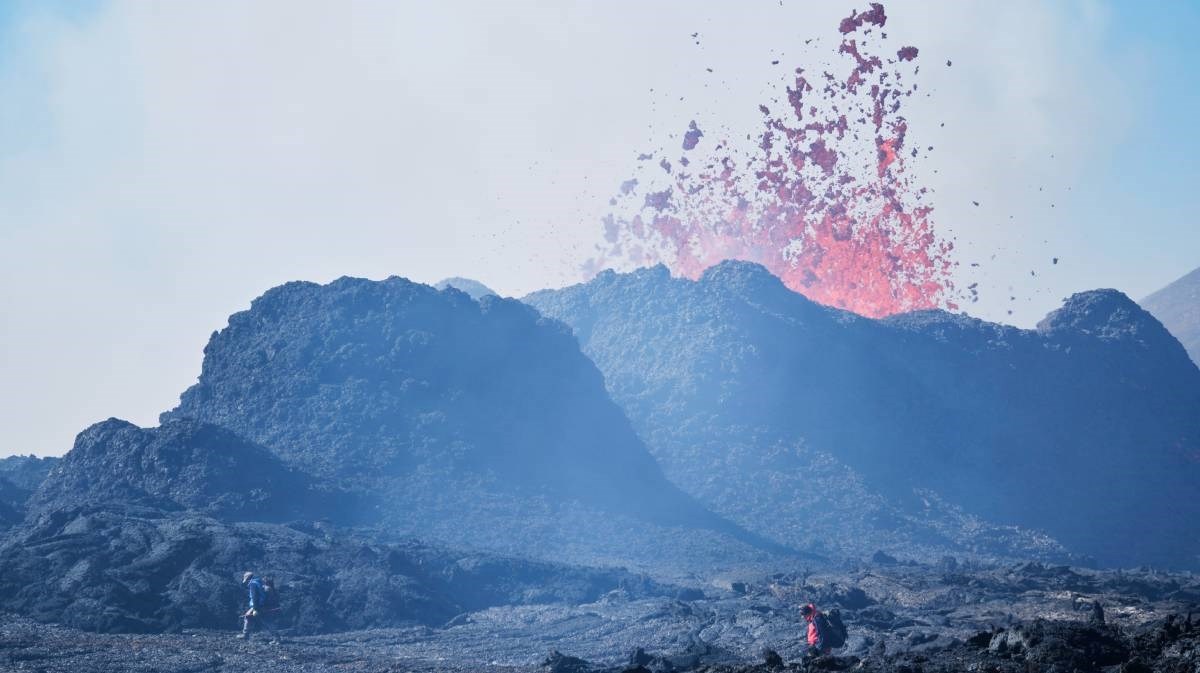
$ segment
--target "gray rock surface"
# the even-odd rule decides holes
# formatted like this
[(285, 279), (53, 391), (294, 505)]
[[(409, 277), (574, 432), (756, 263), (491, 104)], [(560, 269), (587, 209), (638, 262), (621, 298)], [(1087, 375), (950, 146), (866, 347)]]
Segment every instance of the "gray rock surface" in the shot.
[(55, 457), (40, 458), (29, 454), (29, 456), (10, 456), (0, 460), (0, 530), (17, 523), (24, 518), (27, 505), (30, 498), (49, 472), (60, 460)]
[(15, 455), (0, 459), (0, 476), (19, 488), (32, 493), (41, 483), (44, 478), (60, 459), (56, 457), (39, 457), (32, 455), (25, 456)]
[(284, 609), (272, 619), (273, 627), (299, 634), (416, 624), (441, 625), (461, 614), (495, 605), (587, 602), (616, 589), (634, 596), (672, 594), (674, 589), (622, 570), (581, 568), (429, 546), (413, 540), (382, 541), (364, 532), (345, 531), (325, 523), (227, 523), (193, 512), (170, 512), (142, 507), (109, 505), (45, 513), (8, 533), (0, 545), (0, 609), (89, 631), (159, 633), (191, 628), (233, 628), (247, 601), (239, 579), (245, 569), (275, 578)]
[[(607, 395), (600, 372), (581, 352), (569, 329), (519, 302), (488, 296), (477, 302), (457, 291), (443, 291), (395, 277), (383, 281), (343, 278), (326, 285), (293, 282), (268, 291), (209, 340), (199, 382), (182, 394), (179, 407), (162, 415), (163, 421), (190, 418), (227, 428), (269, 449), (291, 466), (373, 502), (369, 515), (390, 530), (446, 542), (517, 554), (590, 563), (655, 562), (669, 554), (686, 563), (706, 563), (719, 557), (743, 559), (782, 547), (748, 533), (709, 511), (668, 481), (619, 408)], [(664, 537), (678, 542), (649, 548), (627, 542)]]
[(27, 504), (29, 516), (106, 504), (154, 507), (172, 511), (189, 510), (227, 520), (282, 521), (297, 518), (317, 518), (348, 509), (348, 496), (336, 497), (315, 487), (310, 477), (285, 465), (273, 453), (223, 428), (187, 419), (175, 420), (153, 429), (144, 429), (116, 418), (93, 425), (79, 434), (71, 451), (54, 466)]
[[(93, 634), (61, 626), (43, 626), (15, 616), (0, 614), (0, 668), (87, 673), (106, 671), (253, 670), (280, 671), (480, 671), (614, 673), (640, 670), (707, 673), (849, 670), (891, 673), (984, 671), (1022, 673), (1030, 671), (1194, 671), (1200, 640), (1200, 625), (1186, 614), (1199, 589), (1193, 576), (1146, 572), (1120, 573), (1031, 564), (979, 567), (967, 563), (954, 578), (939, 577), (935, 566), (916, 565), (840, 567), (770, 576), (741, 575), (749, 590), (744, 596), (710, 587), (711, 597), (684, 603), (668, 597), (636, 596), (621, 588), (590, 602), (501, 605), (470, 611), (439, 627), (421, 624), (313, 635), (278, 629), (244, 642), (233, 640), (233, 625), (224, 630), (190, 628), (176, 634), (146, 635)], [(830, 600), (823, 607), (840, 607), (850, 633), (848, 644), (827, 657), (805, 658), (804, 627), (797, 607), (832, 585), (859, 587), (873, 603), (858, 609)], [(1089, 605), (1101, 595), (1114, 617), (1107, 626), (1088, 624)], [(762, 660), (766, 649), (777, 653), (784, 666)]]

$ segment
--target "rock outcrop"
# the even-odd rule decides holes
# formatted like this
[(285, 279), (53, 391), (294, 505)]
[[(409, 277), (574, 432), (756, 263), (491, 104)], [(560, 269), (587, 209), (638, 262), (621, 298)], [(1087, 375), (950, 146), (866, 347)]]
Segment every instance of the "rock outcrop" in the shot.
[[(386, 529), (434, 540), (513, 553), (590, 563), (639, 562), (670, 555), (692, 562), (757, 554), (770, 545), (711, 513), (670, 483), (604, 387), (601, 374), (581, 351), (569, 329), (517, 301), (485, 296), (478, 303), (454, 288), (442, 291), (395, 277), (383, 281), (343, 278), (327, 285), (293, 282), (270, 290), (213, 336), (206, 348), (200, 381), (182, 394), (179, 407), (162, 415), (163, 421), (190, 418), (227, 428), (266, 447), (291, 466), (373, 501), (373, 514)], [(648, 548), (633, 539), (671, 539), (671, 543)]]

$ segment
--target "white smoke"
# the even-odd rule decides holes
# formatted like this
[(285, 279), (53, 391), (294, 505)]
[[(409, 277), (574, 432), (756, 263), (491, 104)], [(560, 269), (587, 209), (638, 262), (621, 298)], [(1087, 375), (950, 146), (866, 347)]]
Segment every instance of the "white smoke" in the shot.
[[(672, 144), (693, 117), (734, 127), (758, 118), (756, 106), (806, 53), (802, 41), (814, 36), (833, 46), (838, 19), (866, 3), (511, 2), (505, 3), (288, 2), (109, 2), (86, 16), (63, 17), (35, 7), (15, 16), (0, 54), (0, 278), (5, 339), (0, 361), (5, 452), (62, 453), (80, 428), (113, 414), (147, 425), (195, 378), (208, 334), (267, 287), (289, 280), (399, 274), (426, 282), (453, 275), (474, 277), (506, 295), (577, 281), (579, 266), (592, 254), (608, 196), (629, 173), (637, 152)], [(1105, 17), (1090, 4), (930, 2), (888, 3), (890, 40), (917, 45), (933, 98), (909, 108), (913, 139), (939, 146), (922, 168), (937, 188), (938, 222), (953, 226), (965, 253), (1028, 244), (1051, 221), (1022, 209), (1021, 198), (1089, 161), (1093, 139), (1120, 132), (1124, 113), (1112, 103), (1123, 86), (1104, 54)], [(1022, 214), (1021, 229), (985, 229), (969, 199)], [(1053, 305), (1057, 294), (1013, 318), (1027, 323)], [(988, 317), (1004, 318), (1005, 302), (979, 306)], [(995, 266), (1000, 286), (1024, 271)]]

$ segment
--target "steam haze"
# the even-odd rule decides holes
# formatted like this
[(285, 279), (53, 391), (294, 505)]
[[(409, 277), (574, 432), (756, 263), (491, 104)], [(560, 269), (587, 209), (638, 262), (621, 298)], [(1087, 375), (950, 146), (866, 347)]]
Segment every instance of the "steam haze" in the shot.
[[(630, 173), (638, 152), (674, 145), (692, 118), (705, 126), (749, 127), (788, 69), (833, 60), (831, 26), (861, 4), (772, 2), (696, 6), (680, 2), (402, 4), (398, 3), (102, 3), (68, 12), (21, 2), (0, 16), (0, 282), (5, 344), (0, 356), (1, 453), (62, 454), (79, 428), (113, 415), (149, 426), (195, 380), (208, 336), (264, 290), (287, 281), (399, 275), (430, 283), (454, 275), (476, 278), (506, 296), (579, 282), (581, 265), (593, 254), (608, 196)], [(1196, 266), (1200, 240), (1187, 216), (1194, 193), (1134, 190), (1129, 184), (1178, 184), (1158, 172), (1195, 148), (1125, 154), (1150, 107), (1180, 102), (1146, 95), (1155, 65), (1168, 61), (1171, 47), (1114, 30), (1114, 7), (1093, 1), (1049, 5), (1031, 1), (1006, 3), (888, 3), (892, 43), (919, 45), (923, 97), (908, 106), (912, 143), (936, 149), (911, 169), (934, 190), (934, 222), (957, 242), (961, 284), (980, 282), (981, 301), (964, 309), (989, 319), (1029, 326), (1073, 291), (1108, 286), (1142, 297)], [(1156, 127), (1150, 142), (1185, 130)], [(825, 41), (826, 50), (800, 48), (812, 36)], [(1112, 194), (1111, 201), (1085, 200), (1079, 192)]]

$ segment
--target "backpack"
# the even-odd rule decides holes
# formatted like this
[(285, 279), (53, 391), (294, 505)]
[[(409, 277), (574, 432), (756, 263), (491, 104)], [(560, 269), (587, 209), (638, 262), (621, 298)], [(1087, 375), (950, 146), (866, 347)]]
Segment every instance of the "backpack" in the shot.
[(261, 596), (262, 610), (274, 612), (280, 610), (279, 594), (273, 578), (266, 577), (261, 580), (262, 590)]
[(819, 614), (817, 618), (820, 631), (824, 641), (824, 645), (833, 648), (842, 647), (846, 642), (848, 635), (847, 630), (841, 618), (839, 610), (835, 608), (826, 613)]

